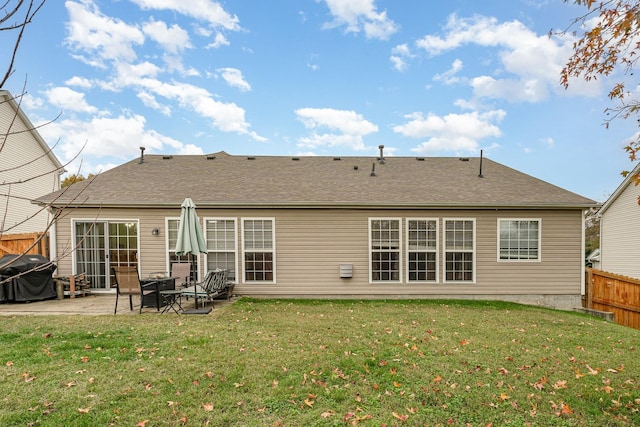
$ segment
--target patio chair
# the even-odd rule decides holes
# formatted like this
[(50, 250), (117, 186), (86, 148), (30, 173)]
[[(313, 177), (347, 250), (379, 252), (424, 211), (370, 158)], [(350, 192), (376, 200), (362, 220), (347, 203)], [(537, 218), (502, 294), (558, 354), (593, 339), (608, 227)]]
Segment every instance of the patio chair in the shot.
[(145, 295), (156, 293), (156, 282), (147, 282), (143, 286), (140, 280), (137, 266), (112, 266), (111, 268), (114, 275), (117, 289), (115, 306), (114, 311), (114, 316), (117, 312), (118, 299), (120, 295), (129, 295), (130, 310), (133, 310), (133, 301), (132, 297), (137, 294), (140, 298), (140, 314), (142, 311), (143, 299)]
[(182, 297), (189, 298), (193, 297), (195, 300), (195, 308), (198, 309), (198, 300), (203, 300), (203, 305), (214, 300), (216, 297), (220, 296), (225, 289), (227, 273), (226, 270), (221, 270), (217, 269), (208, 272), (203, 281), (195, 284), (186, 288), (182, 289), (181, 294)]
[(171, 277), (175, 277), (176, 289), (180, 289), (189, 286), (191, 281), (190, 277), (191, 275), (191, 264), (184, 262), (177, 263), (171, 263)]

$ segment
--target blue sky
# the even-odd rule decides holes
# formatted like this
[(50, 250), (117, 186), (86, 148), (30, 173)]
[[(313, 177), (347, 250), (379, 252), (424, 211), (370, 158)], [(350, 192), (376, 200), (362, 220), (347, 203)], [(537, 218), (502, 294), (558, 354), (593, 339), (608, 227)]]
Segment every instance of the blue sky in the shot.
[(57, 119), (39, 130), (70, 172), (96, 173), (138, 157), (140, 145), (146, 147), (146, 154), (203, 154), (221, 151), (241, 155), (376, 155), (382, 143), (388, 156), (478, 156), (481, 149), (486, 157), (597, 201), (603, 201), (622, 182), (621, 171), (633, 167), (622, 148), (637, 130), (632, 121), (617, 121), (605, 130), (603, 110), (609, 105), (606, 79), (590, 83), (575, 81), (568, 91), (559, 85), (560, 72), (570, 54), (574, 35), (548, 35), (551, 29), (565, 29), (584, 9), (556, 0), (459, 0), (437, 1), (393, 0), (239, 0), (219, 2), (212, 0), (49, 0), (27, 31), (16, 62), (16, 71), (5, 88), (17, 95), (27, 85), (22, 107), (35, 124)]

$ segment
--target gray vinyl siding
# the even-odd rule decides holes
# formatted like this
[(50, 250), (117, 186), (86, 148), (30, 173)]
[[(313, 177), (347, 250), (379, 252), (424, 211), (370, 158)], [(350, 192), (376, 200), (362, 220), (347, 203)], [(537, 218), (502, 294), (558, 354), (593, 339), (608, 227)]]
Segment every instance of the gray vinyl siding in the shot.
[(640, 195), (640, 186), (629, 183), (626, 187), (608, 207), (601, 217), (601, 263), (600, 268), (605, 271), (640, 279), (640, 262), (638, 262), (637, 250), (640, 245), (640, 221), (636, 220), (639, 216), (640, 210), (637, 199)]
[[(240, 295), (263, 296), (342, 297), (426, 297), (436, 295), (466, 296), (499, 295), (580, 295), (583, 263), (582, 232), (582, 213), (580, 209), (564, 210), (401, 210), (330, 209), (198, 209), (199, 219), (220, 217), (237, 219), (238, 284), (235, 289)], [(77, 218), (132, 219), (139, 220), (140, 269), (142, 276), (154, 271), (168, 271), (165, 222), (167, 217), (176, 218), (180, 209), (105, 209), (100, 211), (93, 209), (77, 209), (58, 223), (58, 252), (69, 248), (71, 218)], [(276, 283), (244, 284), (241, 276), (243, 255), (241, 228), (242, 218), (273, 218), (275, 229)], [(406, 218), (438, 218), (439, 234), (439, 275), (437, 283), (406, 283), (406, 229), (403, 224)], [(401, 283), (369, 283), (369, 249), (368, 222), (370, 218), (402, 218)], [(443, 228), (445, 218), (467, 218), (476, 220), (476, 283), (443, 283)], [(541, 262), (497, 262), (497, 218), (539, 218), (541, 222)], [(339, 266), (344, 263), (353, 264), (353, 278), (345, 279), (339, 277)], [(69, 274), (71, 270), (71, 256), (59, 261), (59, 274)], [(200, 256), (200, 275), (204, 273), (204, 256)], [(156, 227), (160, 228), (160, 236), (152, 236), (151, 230)]]

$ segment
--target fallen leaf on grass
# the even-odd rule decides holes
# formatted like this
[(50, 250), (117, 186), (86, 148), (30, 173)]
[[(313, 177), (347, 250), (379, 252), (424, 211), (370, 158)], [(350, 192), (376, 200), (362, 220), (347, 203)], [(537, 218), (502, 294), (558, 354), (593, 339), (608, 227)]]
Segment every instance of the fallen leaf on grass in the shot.
[(331, 410), (327, 410), (329, 411), (322, 412), (320, 416), (325, 419), (335, 415), (335, 411)]
[(396, 418), (402, 421), (404, 421), (408, 419), (409, 415), (401, 415), (395, 412), (392, 412), (392, 415)]
[(150, 422), (148, 421), (150, 420), (143, 420), (145, 421), (141, 421), (136, 424), (135, 427), (146, 427), (146, 423)]
[(204, 410), (207, 411), (213, 411), (213, 404), (209, 403), (202, 405)]
[(22, 374), (23, 377), (25, 382), (30, 382), (36, 379), (36, 377), (32, 377), (26, 372)]
[(85, 414), (89, 412), (91, 408), (90, 407), (88, 408), (79, 408), (77, 409), (79, 413), (81, 413)]

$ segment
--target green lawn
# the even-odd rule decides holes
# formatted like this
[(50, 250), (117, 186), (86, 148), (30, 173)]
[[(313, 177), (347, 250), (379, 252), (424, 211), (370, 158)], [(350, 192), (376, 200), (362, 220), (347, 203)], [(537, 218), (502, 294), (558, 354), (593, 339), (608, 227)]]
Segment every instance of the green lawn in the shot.
[(455, 426), (542, 425), (573, 426), (640, 425), (640, 332), (576, 313), (494, 302), (410, 301), (307, 301), (243, 299), (208, 316), (188, 316), (145, 314), (138, 316), (101, 316), (1, 317), (0, 337), (0, 425), (5, 426), (238, 426), (359, 426), (426, 425)]

